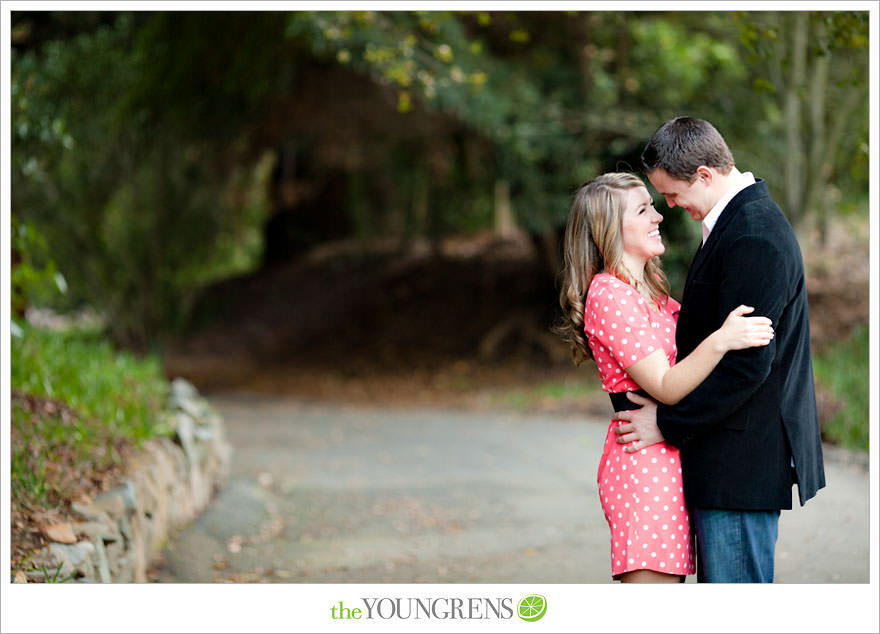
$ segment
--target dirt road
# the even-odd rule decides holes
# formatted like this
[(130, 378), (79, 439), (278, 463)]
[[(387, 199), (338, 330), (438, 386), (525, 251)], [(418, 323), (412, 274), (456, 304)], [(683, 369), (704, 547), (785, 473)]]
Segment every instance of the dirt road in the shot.
[[(534, 415), (497, 411), (447, 410), (329, 405), (243, 394), (223, 394), (209, 399), (225, 420), (233, 451), (231, 479), (206, 512), (171, 542), (157, 576), (159, 582), (500, 583), (609, 583), (608, 529), (599, 506), (595, 471), (608, 421), (599, 418), (567, 415)], [(780, 583), (868, 583), (869, 570), (868, 456), (828, 448), (826, 459), (827, 487), (805, 507), (783, 512), (777, 549), (776, 581)]]

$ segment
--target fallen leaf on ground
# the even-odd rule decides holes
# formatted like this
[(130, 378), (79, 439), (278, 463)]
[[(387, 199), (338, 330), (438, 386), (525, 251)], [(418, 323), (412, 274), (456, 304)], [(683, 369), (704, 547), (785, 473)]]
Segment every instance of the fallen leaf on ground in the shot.
[(53, 541), (58, 542), (71, 544), (77, 542), (77, 538), (69, 524), (65, 522), (60, 523), (40, 526), (40, 531), (48, 538)]

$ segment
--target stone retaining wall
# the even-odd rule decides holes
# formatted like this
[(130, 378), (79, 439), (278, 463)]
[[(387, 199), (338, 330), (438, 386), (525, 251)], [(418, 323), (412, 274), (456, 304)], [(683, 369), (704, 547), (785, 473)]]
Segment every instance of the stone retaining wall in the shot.
[(166, 544), (171, 531), (184, 527), (196, 518), (228, 477), (231, 449), (226, 439), (222, 420), (192, 385), (182, 379), (174, 379), (171, 388), (171, 405), (173, 412), (174, 437), (149, 440), (126, 467), (126, 476), (121, 485), (100, 495), (90, 503), (73, 503), (73, 511), (80, 521), (71, 523), (73, 544), (53, 541), (33, 557), (25, 575), (27, 581), (44, 581), (43, 566), (53, 578), (61, 563), (59, 579), (73, 575), (75, 581), (113, 583), (145, 582), (150, 564)]

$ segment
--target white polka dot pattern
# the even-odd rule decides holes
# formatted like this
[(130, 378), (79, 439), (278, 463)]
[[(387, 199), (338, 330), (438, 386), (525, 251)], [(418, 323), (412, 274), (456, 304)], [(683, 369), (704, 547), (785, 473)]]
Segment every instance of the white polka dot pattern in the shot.
[(588, 292), (584, 315), (585, 321), (584, 331), (600, 371), (603, 390), (610, 392), (620, 392), (632, 389), (638, 389), (638, 385), (624, 372), (626, 368), (659, 349), (664, 350), (671, 366), (675, 361), (677, 351), (674, 339), (674, 333), (680, 305), (671, 297), (659, 312), (642, 298), (631, 286), (609, 274), (597, 274), (593, 279)]
[[(612, 576), (638, 569), (649, 569), (672, 574), (695, 574), (694, 550), (680, 477), (681, 469), (678, 450), (664, 443), (652, 445), (634, 454), (624, 452), (614, 433), (616, 421), (612, 421), (607, 433), (598, 472), (600, 501), (611, 531)], [(640, 388), (625, 372), (625, 368), (659, 348), (664, 350), (671, 365), (676, 360), (674, 333), (680, 305), (672, 298), (658, 311), (650, 307), (631, 286), (607, 273), (594, 276), (587, 298), (585, 314), (585, 333), (597, 363), (603, 389), (618, 392)]]

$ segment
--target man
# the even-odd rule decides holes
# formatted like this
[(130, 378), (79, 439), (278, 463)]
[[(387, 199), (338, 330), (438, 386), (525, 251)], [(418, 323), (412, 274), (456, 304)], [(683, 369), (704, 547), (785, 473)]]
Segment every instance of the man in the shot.
[(824, 471), (810, 353), (809, 319), (802, 258), (793, 230), (777, 204), (769, 197), (766, 182), (736, 169), (730, 150), (717, 130), (706, 121), (681, 116), (664, 124), (653, 135), (641, 156), (646, 175), (670, 207), (681, 206), (703, 227), (703, 241), (688, 272), (676, 334), (678, 358), (684, 358), (740, 304), (756, 307), (753, 314), (771, 318), (776, 336), (768, 346), (728, 352), (709, 377), (675, 406), (660, 405), (634, 394), (630, 399), (644, 407), (615, 414), (623, 422), (618, 430), (618, 442), (629, 443), (629, 452), (662, 439), (680, 449), (685, 498), (691, 512), (698, 557), (698, 582), (772, 582), (780, 509), (791, 509), (792, 485), (797, 482), (801, 506), (825, 485)]

